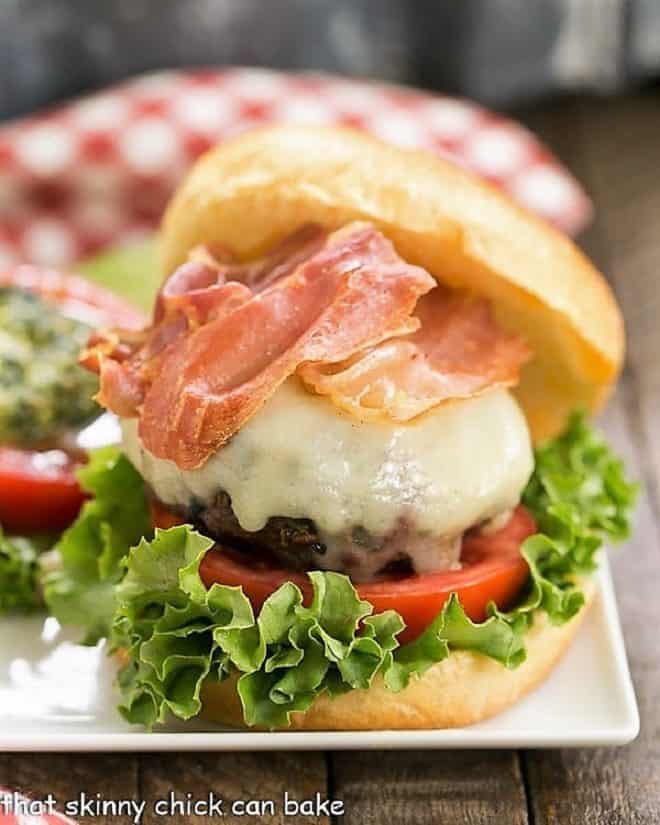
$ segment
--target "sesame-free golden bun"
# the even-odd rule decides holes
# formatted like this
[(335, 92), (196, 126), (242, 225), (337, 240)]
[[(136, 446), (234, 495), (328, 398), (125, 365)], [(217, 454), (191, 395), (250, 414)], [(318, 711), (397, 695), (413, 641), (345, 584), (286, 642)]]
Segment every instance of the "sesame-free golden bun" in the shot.
[(332, 230), (354, 220), (372, 221), (394, 244), (403, 258), (422, 267), (451, 287), (468, 289), (490, 299), (504, 328), (524, 334), (534, 351), (534, 359), (524, 368), (517, 394), (536, 440), (557, 435), (573, 409), (597, 410), (606, 398), (621, 367), (624, 349), (623, 326), (618, 306), (604, 278), (570, 240), (473, 175), (428, 153), (398, 149), (356, 131), (336, 128), (281, 126), (252, 131), (216, 147), (199, 159), (171, 201), (163, 222), (161, 241), (165, 275), (170, 273), (197, 244), (218, 244), (232, 250), (241, 261), (260, 255), (304, 223), (315, 222)]
[[(580, 585), (587, 602), (577, 615), (563, 626), (553, 626), (545, 613), (535, 613), (533, 626), (525, 636), (527, 660), (517, 668), (511, 671), (495, 660), (470, 651), (452, 651), (446, 659), (432, 667), (419, 678), (413, 678), (407, 688), (397, 694), (390, 691), (378, 676), (367, 690), (354, 690), (333, 698), (326, 695), (319, 696), (307, 711), (292, 713), (290, 728), (300, 730), (442, 729), (466, 726), (491, 717), (509, 708), (541, 683), (550, 673), (570, 645), (593, 598), (595, 587), (593, 582), (584, 580)], [(219, 683), (206, 682), (202, 689), (203, 717), (207, 720), (235, 727), (244, 727), (242, 707), (236, 690), (236, 677)]]

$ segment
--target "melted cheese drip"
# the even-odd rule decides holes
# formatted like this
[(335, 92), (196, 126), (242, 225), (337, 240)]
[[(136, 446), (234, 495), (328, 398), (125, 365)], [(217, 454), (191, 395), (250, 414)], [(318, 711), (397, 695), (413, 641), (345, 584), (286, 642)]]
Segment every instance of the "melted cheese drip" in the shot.
[(338, 536), (358, 526), (374, 536), (384, 536), (406, 523), (420, 537), (456, 538), (467, 529), (516, 506), (534, 465), (526, 420), (510, 393), (500, 389), (476, 398), (441, 405), (410, 423), (362, 422), (335, 408), (330, 401), (308, 393), (295, 377), (281, 386), (261, 410), (221, 449), (204, 466), (193, 471), (182, 471), (171, 461), (155, 458), (140, 443), (135, 419), (122, 421), (125, 450), (132, 462), (164, 503), (185, 508), (194, 500), (210, 503), (220, 488), (230, 495), (234, 512), (244, 530), (259, 531), (274, 516), (311, 519), (323, 536)]

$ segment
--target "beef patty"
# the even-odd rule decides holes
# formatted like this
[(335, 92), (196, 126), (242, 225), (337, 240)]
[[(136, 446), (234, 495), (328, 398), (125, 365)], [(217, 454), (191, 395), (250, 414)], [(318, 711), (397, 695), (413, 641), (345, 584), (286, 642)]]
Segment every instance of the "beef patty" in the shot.
[(179, 514), (203, 533), (218, 542), (248, 553), (260, 552), (269, 556), (282, 566), (295, 570), (327, 569), (346, 573), (355, 581), (364, 581), (384, 573), (394, 573), (401, 575), (425, 571), (412, 563), (411, 557), (428, 559), (435, 569), (452, 569), (459, 565), (461, 536), (445, 540), (415, 532), (411, 525), (403, 521), (393, 531), (383, 536), (374, 536), (359, 525), (339, 535), (323, 535), (311, 519), (277, 516), (271, 517), (262, 529), (250, 532), (242, 528), (233, 510), (230, 496), (221, 489), (211, 502), (194, 501)]
[(298, 519), (278, 516), (269, 519), (266, 525), (260, 530), (252, 532), (243, 530), (232, 508), (230, 496), (224, 491), (219, 491), (211, 503), (195, 502), (186, 516), (197, 526), (200, 531), (219, 542), (224, 542), (240, 549), (251, 551), (257, 550), (269, 553), (286, 567), (299, 570), (318, 569), (320, 565), (319, 559), (326, 553), (327, 548), (320, 538), (314, 523), (308, 519)]

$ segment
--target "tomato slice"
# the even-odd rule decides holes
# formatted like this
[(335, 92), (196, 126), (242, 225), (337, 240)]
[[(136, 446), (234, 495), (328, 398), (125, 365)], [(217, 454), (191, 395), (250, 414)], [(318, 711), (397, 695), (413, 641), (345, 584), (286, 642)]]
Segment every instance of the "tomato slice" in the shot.
[[(486, 616), (486, 606), (493, 600), (502, 610), (511, 605), (528, 579), (529, 568), (520, 551), (521, 543), (536, 531), (535, 521), (526, 508), (519, 506), (505, 527), (490, 535), (474, 532), (466, 535), (463, 545), (460, 570), (395, 578), (389, 577), (355, 586), (359, 595), (373, 605), (375, 612), (393, 609), (400, 613), (407, 624), (399, 640), (406, 642), (418, 636), (436, 617), (452, 593), (457, 594), (468, 616), (475, 621), (482, 621)], [(290, 580), (299, 586), (307, 604), (311, 601), (312, 589), (308, 577), (303, 573), (284, 569), (255, 554), (248, 562), (246, 555), (218, 545), (207, 553), (200, 566), (200, 575), (207, 588), (215, 582), (242, 587), (255, 609), (259, 609), (268, 596), (282, 584)], [(182, 521), (159, 505), (154, 505), (152, 512), (156, 526), (169, 527)]]
[(435, 619), (452, 593), (456, 593), (467, 615), (475, 622), (484, 621), (487, 606), (492, 600), (501, 610), (511, 606), (528, 579), (530, 569), (520, 552), (521, 543), (536, 531), (536, 523), (529, 512), (520, 505), (504, 528), (490, 535), (470, 533), (465, 536), (462, 549), (460, 570), (416, 575), (396, 580), (390, 579), (357, 586), (360, 596), (371, 603), (377, 612), (392, 608), (400, 613), (406, 623), (406, 629), (399, 639), (404, 642), (415, 638)]
[(84, 495), (80, 488), (75, 475), (79, 463), (60, 450), (42, 451), (30, 451), (8, 447), (0, 447), (0, 523), (5, 529), (15, 532), (31, 532), (63, 529), (74, 520), (84, 499)]
[(155, 528), (168, 529), (175, 526), (186, 524), (185, 520), (167, 508), (159, 501), (155, 499), (150, 499), (149, 504), (152, 523)]
[[(16, 448), (12, 446), (0, 446), (0, 525), (10, 531), (30, 532), (63, 529), (74, 520), (85, 497), (78, 484), (74, 473), (81, 461), (59, 450), (33, 450)], [(146, 321), (139, 311), (113, 293), (79, 277), (66, 275), (50, 269), (27, 265), (23, 265), (0, 273), (0, 286), (14, 286), (34, 292), (45, 300), (58, 306), (63, 313), (94, 326), (117, 326), (137, 329)]]

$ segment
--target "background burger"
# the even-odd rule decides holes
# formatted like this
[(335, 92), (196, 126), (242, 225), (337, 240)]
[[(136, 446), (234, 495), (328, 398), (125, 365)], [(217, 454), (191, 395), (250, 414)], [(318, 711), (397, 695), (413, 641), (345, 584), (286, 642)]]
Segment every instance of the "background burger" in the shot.
[[(603, 537), (625, 538), (634, 491), (618, 462), (578, 412), (600, 407), (620, 370), (624, 344), (621, 316), (605, 281), (571, 243), (466, 173), (427, 155), (396, 150), (350, 131), (279, 127), (240, 137), (202, 157), (170, 204), (161, 230), (165, 278), (149, 326), (139, 332), (112, 330), (94, 336), (81, 361), (100, 376), (99, 402), (122, 419), (123, 453), (106, 449), (95, 456), (85, 478), (92, 498), (60, 544), (61, 569), (47, 577), (46, 596), (55, 616), (86, 628), (88, 641), (106, 634), (124, 663), (119, 679), (125, 718), (150, 726), (172, 713), (185, 719), (200, 714), (230, 724), (332, 729), (441, 727), (469, 724), (511, 705), (549, 672), (574, 635), (594, 590), (589, 578)], [(147, 506), (157, 528), (153, 537), (147, 524)]]
[(97, 389), (97, 379), (77, 365), (79, 352), (93, 329), (113, 325), (140, 327), (146, 322), (141, 313), (109, 291), (78, 278), (36, 266), (22, 265), (0, 272), (0, 613), (28, 612), (40, 606), (39, 578), (41, 565), (49, 562), (48, 550), (56, 541), (60, 532), (74, 521), (85, 498), (76, 475), (85, 464), (87, 450), (116, 440), (117, 424), (99, 408), (92, 398)]

